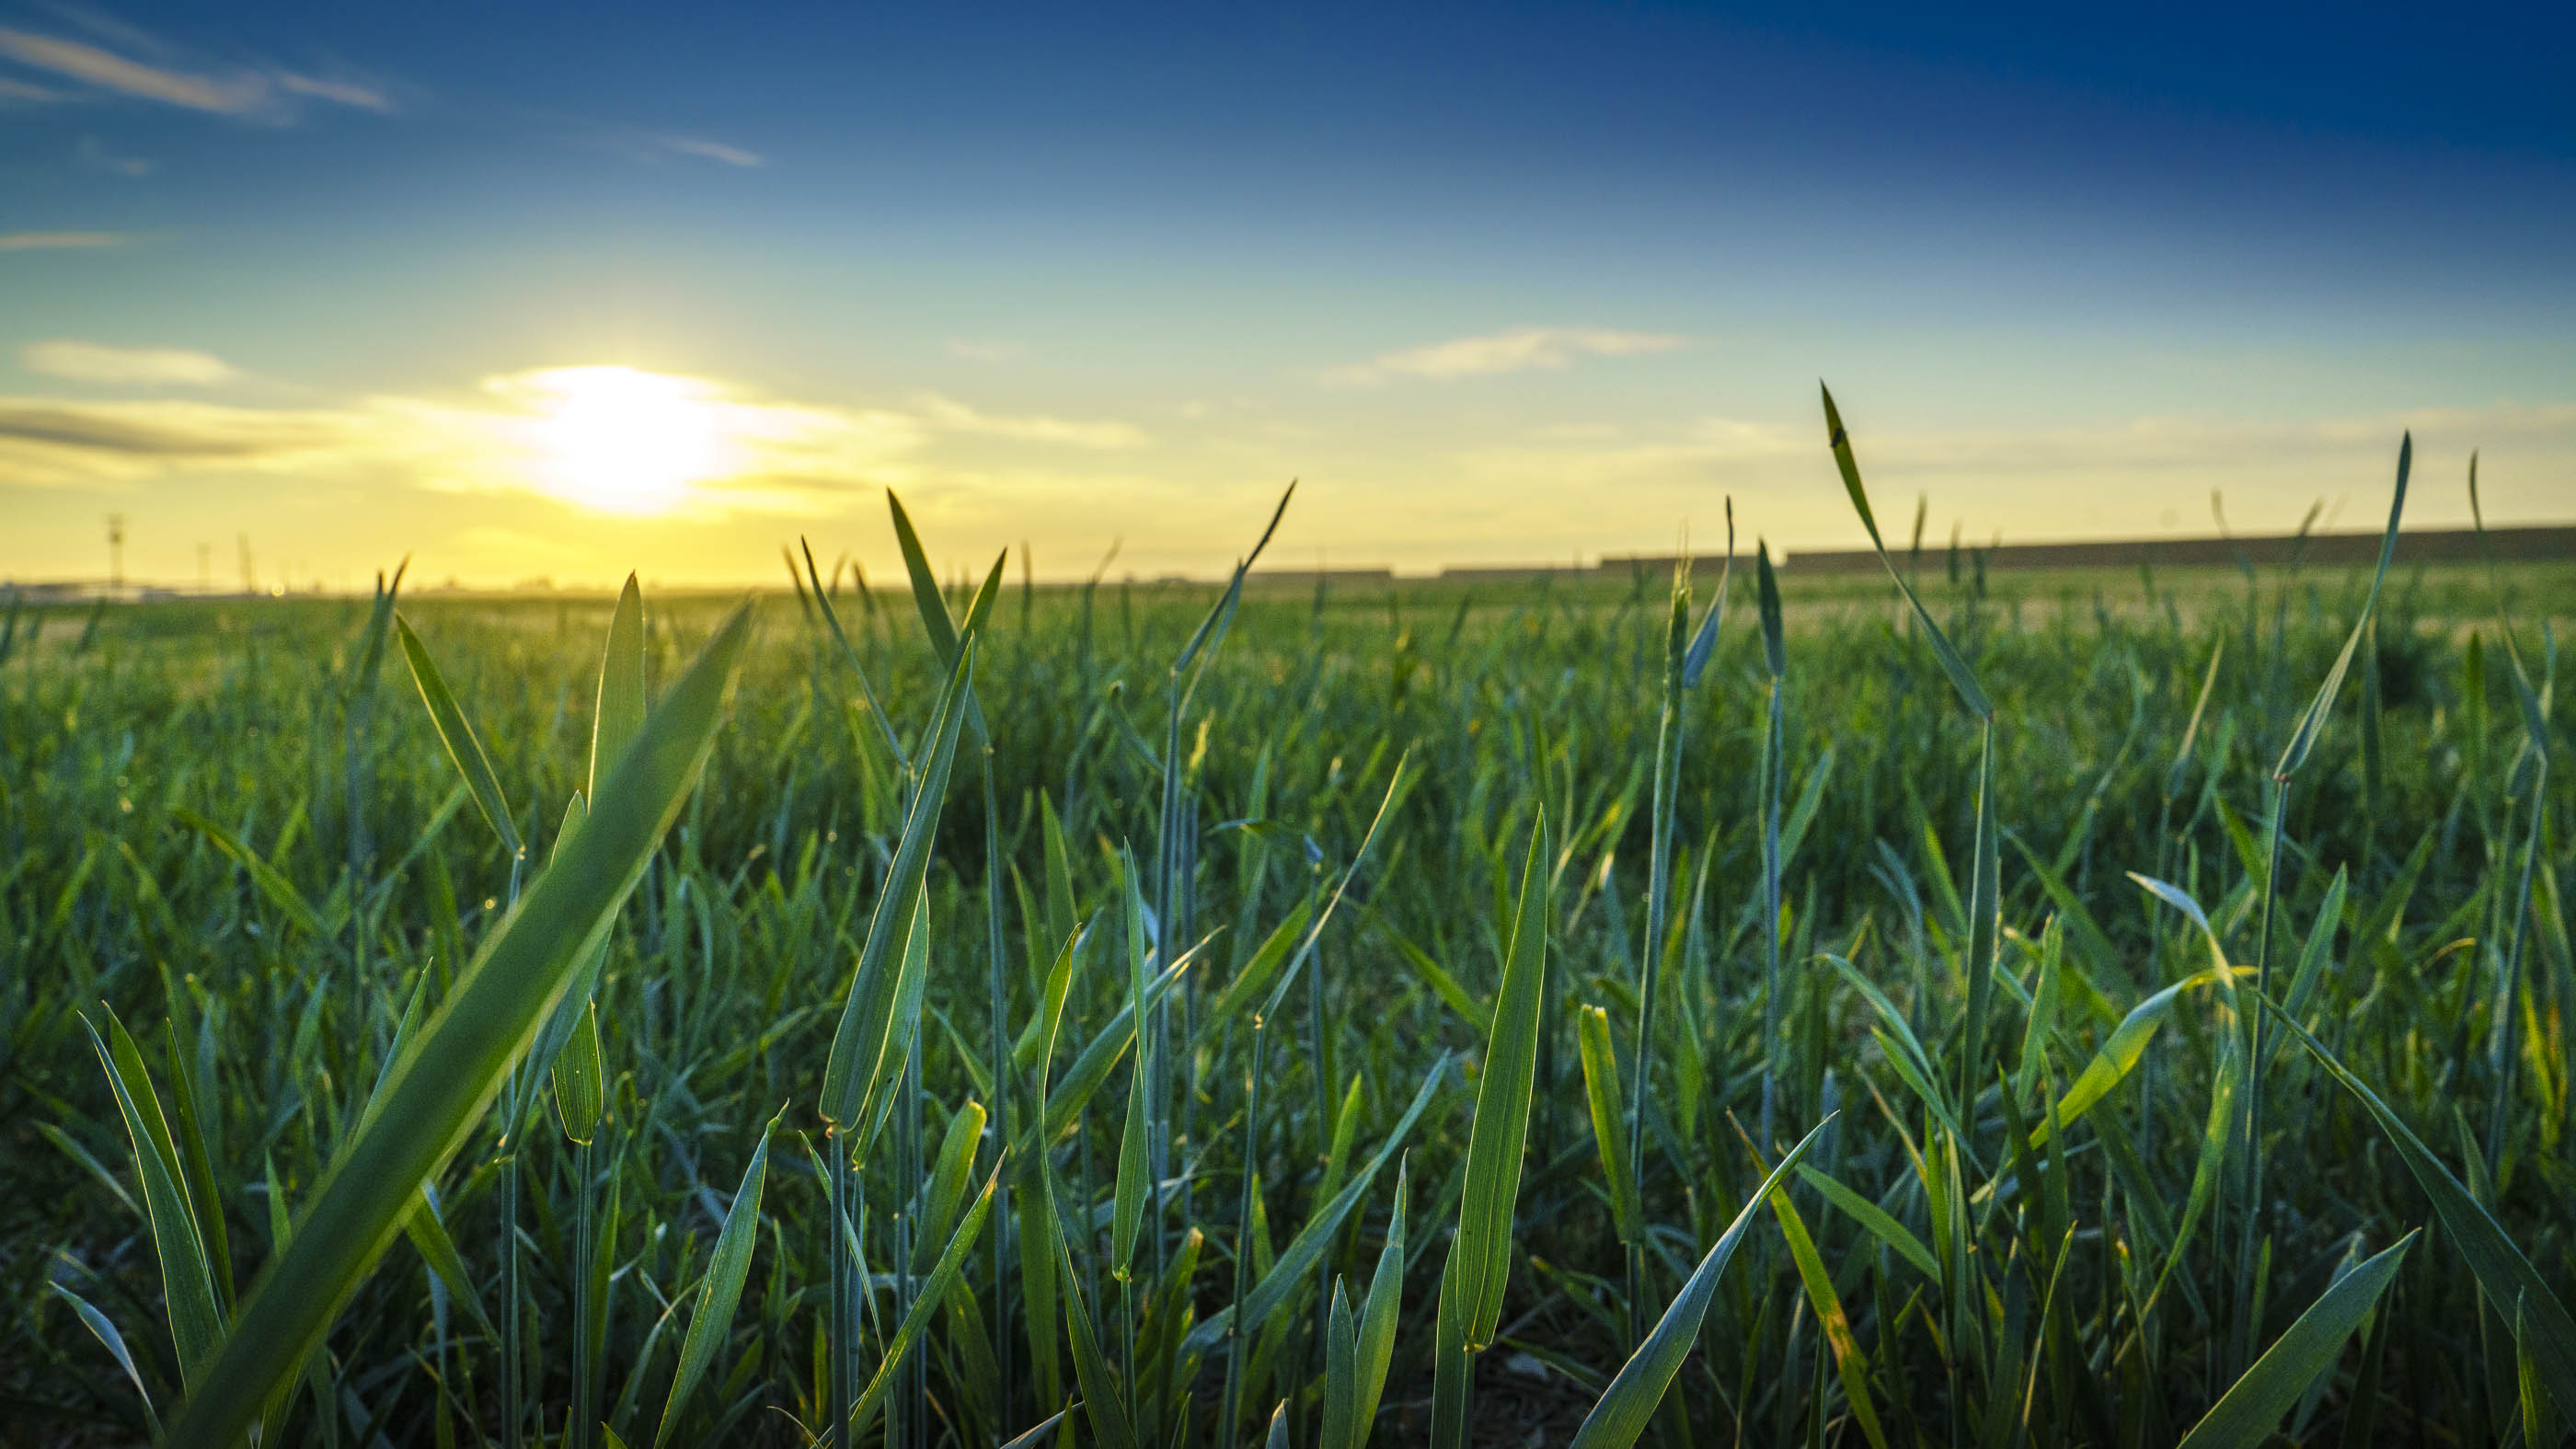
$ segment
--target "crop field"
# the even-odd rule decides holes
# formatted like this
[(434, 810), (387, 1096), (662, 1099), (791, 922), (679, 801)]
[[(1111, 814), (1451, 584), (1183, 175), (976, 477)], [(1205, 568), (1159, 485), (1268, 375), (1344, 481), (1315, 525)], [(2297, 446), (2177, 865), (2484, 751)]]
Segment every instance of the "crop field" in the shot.
[[(859, 581), (829, 560), (880, 538), (814, 539), (794, 595), (213, 600), (9, 612), (0, 692), (0, 1439), (15, 1444), (1099, 1446), (1287, 1445), (2557, 1445), (2576, 1424), (2576, 1152), (2570, 1151), (2569, 730), (2550, 689), (2576, 575), (2554, 566), (2389, 565), (2016, 577), (1885, 531), (1892, 574), (1801, 581), (1740, 536), (1723, 571), (1432, 584), (1027, 586), (1020, 559), (959, 561), (896, 515), (913, 577)], [(2454, 482), (2417, 459), (2416, 498)]]

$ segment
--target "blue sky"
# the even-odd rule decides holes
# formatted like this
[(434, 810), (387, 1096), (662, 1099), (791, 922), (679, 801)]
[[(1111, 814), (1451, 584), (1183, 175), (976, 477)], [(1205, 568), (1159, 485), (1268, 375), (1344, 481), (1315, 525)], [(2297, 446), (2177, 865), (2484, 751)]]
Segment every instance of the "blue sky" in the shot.
[(1713, 541), (1725, 495), (1745, 528), (1793, 547), (1853, 542), (1815, 420), (1815, 379), (1835, 384), (1875, 485), (1983, 538), (2205, 531), (2214, 487), (2239, 528), (2290, 527), (2317, 499), (2366, 527), (2404, 427), (2418, 431), (2423, 522), (2466, 521), (2458, 475), (2478, 445), (2491, 516), (2557, 521), (2576, 507), (2576, 26), (2567, 8), (1995, 10), (1963, 19), (1913, 7), (844, 7), (0, 6), (0, 514), (0, 576), (95, 573), (104, 512), (131, 516), (135, 572), (190, 579), (202, 541), (336, 584), (409, 550), (431, 577), (767, 581), (782, 537), (890, 560), (880, 491), (891, 484), (957, 558), (1031, 538), (1043, 573), (1078, 574), (1116, 537), (1139, 572), (1221, 569), (1287, 477), (1304, 478), (1282, 560), (1407, 566), (1588, 557)]

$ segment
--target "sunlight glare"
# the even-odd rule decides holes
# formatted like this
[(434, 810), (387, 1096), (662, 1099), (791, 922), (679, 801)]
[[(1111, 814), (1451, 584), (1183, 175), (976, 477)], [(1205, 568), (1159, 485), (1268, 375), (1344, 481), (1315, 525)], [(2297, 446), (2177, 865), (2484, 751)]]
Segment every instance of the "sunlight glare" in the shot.
[(526, 379), (537, 399), (537, 466), (549, 492), (601, 512), (641, 515), (665, 512), (685, 500), (692, 484), (727, 473), (730, 451), (717, 400), (702, 380), (653, 373), (617, 364), (550, 369)]

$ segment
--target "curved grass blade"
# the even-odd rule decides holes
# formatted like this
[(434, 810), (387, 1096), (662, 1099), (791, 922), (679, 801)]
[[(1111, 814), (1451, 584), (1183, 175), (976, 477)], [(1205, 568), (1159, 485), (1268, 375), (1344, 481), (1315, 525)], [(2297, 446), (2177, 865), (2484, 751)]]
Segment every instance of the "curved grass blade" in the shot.
[(394, 629), (435, 728), (485, 819), (515, 861), (523, 852), (523, 843), (481, 740), (462, 711), (430, 655), (404, 619), (397, 615)]
[(223, 854), (249, 874), (255, 887), (298, 927), (311, 934), (328, 938), (334, 932), (297, 888), (268, 861), (222, 827), (187, 807), (177, 807), (170, 812), (173, 819), (198, 831)]
[(978, 1103), (969, 1100), (951, 1117), (930, 1176), (920, 1214), (914, 1271), (917, 1275), (928, 1271), (934, 1259), (933, 1245), (945, 1241), (964, 1198), (987, 1119), (987, 1111)]
[[(1445, 1053), (1434, 1064), (1405, 1113), (1366, 1165), (1328, 1202), (1315, 1210), (1302, 1230), (1275, 1259), (1240, 1307), (1240, 1321), (1256, 1328), (1269, 1320), (1305, 1281), (1335, 1237), (1342, 1223), (1434, 1098), (1436, 1088), (1448, 1075), (1448, 1058)], [(1236, 1309), (1221, 1310), (1197, 1331), (1211, 1339), (1223, 1333)]]
[(719, 722), (724, 696), (749, 632), (747, 602), (721, 625), (613, 773), (584, 828), (459, 975), (448, 997), (387, 1079), (379, 1111), (338, 1153), (313, 1195), (308, 1213), (287, 1250), (269, 1265), (172, 1430), (176, 1443), (225, 1445), (235, 1442), (321, 1339), (332, 1318), (390, 1242), (421, 1185), (465, 1139), (574, 973), (584, 943), (622, 903), (694, 784)]
[(1829, 1116), (1788, 1152), (1713, 1245), (1636, 1352), (1625, 1363), (1582, 1424), (1572, 1442), (1572, 1449), (1629, 1449), (1643, 1433), (1693, 1345), (1722, 1274), (1764, 1204), (1833, 1120)]
[(223, 1339), (224, 1323), (204, 1245), (186, 1193), (175, 1145), (138, 1050), (116, 1015), (102, 1006), (109, 1025), (105, 1040), (84, 1016), (83, 1023), (99, 1056), (130, 1141), (147, 1208), (155, 1254), (161, 1267), (167, 1316), (185, 1387), (193, 1395), (206, 1380), (209, 1360)]
[(2576, 1324), (2525, 1255), (2511, 1243), (2490, 1213), (2380, 1098), (2301, 1025), (2265, 999), (2264, 1008), (2281, 1021), (2318, 1063), (2366, 1108), (2426, 1192), (2453, 1245), (2468, 1264), (2490, 1305), (2518, 1304), (2525, 1323), (2525, 1342), (2553, 1383), (2576, 1383)]
[(1076, 1405), (1069, 1404), (1030, 1429), (1008, 1441), (1001, 1449), (1034, 1449), (1043, 1442), (1060, 1426)]
[(2331, 1371), (2345, 1343), (2393, 1279), (2418, 1229), (2336, 1280), (2230, 1388), (2182, 1440), (2179, 1449), (2258, 1449), (2279, 1427), (2282, 1419), (2320, 1375)]
[(1938, 661), (1965, 706), (1981, 720), (1991, 720), (1995, 708), (1971, 670), (1917, 596), (1888, 553), (1868, 501), (1847, 432), (1830, 390), (1820, 385), (1830, 448), (1848, 495), (1869, 536), (1876, 554), (1917, 617)]
[(1726, 500), (1727, 553), (1714, 598), (1685, 651), (1682, 669), (1682, 686), (1687, 690), (1697, 686), (1713, 653), (1723, 624), (1730, 588), (1732, 567), (1735, 555), (1735, 533), (1731, 495)]
[[(1848, 1407), (1874, 1449), (1889, 1449), (1868, 1389), (1870, 1364), (1852, 1331), (1846, 1311), (1811, 1236), (1782, 1185), (1775, 1185), (1763, 1196), (1774, 1211), (1810, 1305), (1831, 1349)], [(1777, 1184), (1783, 1180), (1776, 1170), (1771, 1179)]]
[(896, 1373), (962, 1277), (965, 1262), (990, 1215), (1004, 1165), (997, 1163), (889, 1341), (877, 1372), (854, 1405), (843, 1444), (855, 1443), (868, 1426), (896, 1383)]
[(59, 1282), (49, 1281), (47, 1286), (72, 1305), (80, 1320), (110, 1353), (135, 1389), (144, 1409), (146, 1422), (153, 1437), (157, 1440), (161, 1437), (162, 1427), (151, 1397), (141, 1378), (134, 1360), (121, 1334), (105, 1315)]
[(1929, 1248), (1908, 1229), (1878, 1205), (1836, 1179), (1802, 1165), (1797, 1169), (1802, 1180), (1819, 1190), (1828, 1201), (1871, 1232), (1927, 1278), (1938, 1281), (1940, 1274), (1939, 1264)]
[[(2221, 982), (2223, 973), (2219, 968), (2205, 969), (2149, 996), (2128, 1013), (2059, 1100), (2052, 1118), (2058, 1131), (2077, 1120), (2117, 1087), (2137, 1064), (2179, 997), (2192, 989)], [(2052, 1133), (2051, 1121), (2044, 1121), (2033, 1127), (2030, 1142), (2034, 1149), (2045, 1145)], [(2251, 968), (2229, 968), (2223, 975), (2251, 975)]]
[(765, 1127), (720, 1231), (653, 1442), (656, 1449), (667, 1443), (697, 1387), (730, 1332), (756, 1246), (769, 1145), (785, 1114), (784, 1106)]
[(403, 1232), (445, 1287), (450, 1299), (461, 1303), (480, 1329), (497, 1342), (499, 1333), (484, 1307), (471, 1273), (445, 1225), (434, 1196), (425, 1184), (411, 1212), (404, 1219)]
[[(892, 520), (911, 585), (916, 608), (938, 660), (952, 669), (957, 662), (963, 638), (977, 634), (987, 620), (998, 596), (1008, 555), (1007, 548), (998, 555), (981, 586), (970, 601), (963, 633), (951, 618), (918, 535), (898, 496), (889, 488), (887, 495)], [(979, 744), (988, 738), (985, 721), (970, 691), (967, 707), (967, 726)]]

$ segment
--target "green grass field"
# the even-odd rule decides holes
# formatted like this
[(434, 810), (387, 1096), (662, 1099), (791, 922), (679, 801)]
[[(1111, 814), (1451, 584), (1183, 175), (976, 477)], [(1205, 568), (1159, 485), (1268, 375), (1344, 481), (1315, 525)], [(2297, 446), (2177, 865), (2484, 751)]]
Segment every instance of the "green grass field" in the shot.
[(2569, 571), (2393, 568), (2341, 687), (2325, 690), (2373, 585), (2369, 570), (1981, 578), (1971, 562), (1898, 554), (1923, 616), (1886, 579), (1782, 580), (1768, 611), (1748, 540), (1707, 651), (1692, 650), (1715, 584), (1679, 600), (1666, 579), (1248, 592), (1227, 626), (1218, 589), (1180, 585), (911, 592), (772, 594), (730, 625), (731, 600), (398, 600), (405, 631), (364, 601), (197, 602), (19, 615), (0, 675), (0, 1438), (12, 1443), (781, 1444), (999, 1445), (1052, 1423), (1055, 1444), (2102, 1445), (2559, 1443), (2576, 1417), (2576, 1157), (2569, 1149), (2568, 727), (2543, 715)]

